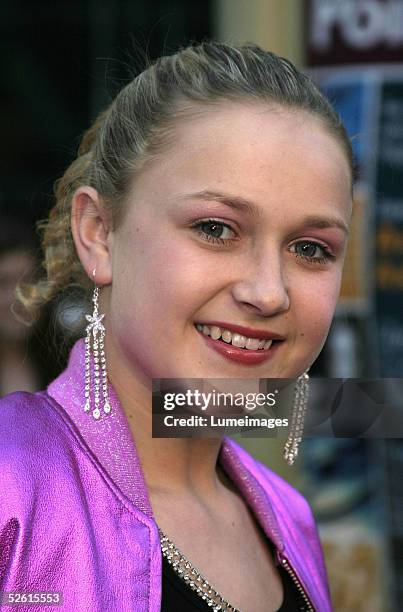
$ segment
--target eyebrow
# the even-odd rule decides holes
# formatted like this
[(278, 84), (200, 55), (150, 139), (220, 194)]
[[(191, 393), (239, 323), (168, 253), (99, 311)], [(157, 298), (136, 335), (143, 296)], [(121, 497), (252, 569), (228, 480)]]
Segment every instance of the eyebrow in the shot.
[[(241, 197), (214, 191), (204, 190), (199, 192), (183, 195), (182, 198), (185, 199), (191, 198), (205, 200), (214, 200), (220, 202), (229, 207), (235, 210), (246, 213), (250, 216), (258, 219), (262, 219), (262, 212), (255, 204)], [(348, 227), (341, 218), (327, 215), (307, 215), (302, 220), (300, 226), (307, 226), (322, 229), (336, 227), (340, 229), (347, 235), (350, 233)]]
[(184, 199), (191, 198), (206, 200), (214, 200), (220, 202), (233, 209), (246, 213), (252, 217), (261, 218), (262, 216), (260, 209), (251, 202), (241, 197), (214, 191), (204, 190), (199, 192), (185, 195)]

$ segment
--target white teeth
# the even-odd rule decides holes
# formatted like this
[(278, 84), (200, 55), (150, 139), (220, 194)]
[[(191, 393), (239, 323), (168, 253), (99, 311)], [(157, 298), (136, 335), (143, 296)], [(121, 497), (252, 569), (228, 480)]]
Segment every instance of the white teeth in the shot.
[(249, 350), (256, 350), (258, 349), (260, 344), (260, 340), (256, 338), (248, 338), (246, 342), (245, 348)]
[(247, 338), (244, 336), (237, 333), (236, 333), (232, 335), (232, 345), (240, 348), (244, 348), (246, 344)]
[(249, 338), (238, 333), (233, 333), (228, 330), (215, 326), (211, 326), (199, 324), (196, 324), (197, 329), (205, 335), (210, 336), (212, 339), (217, 340), (221, 338), (224, 342), (240, 348), (245, 348), (248, 350), (268, 350), (270, 347), (273, 341), (269, 340), (254, 338)]
[(226, 330), (224, 330), (224, 332), (222, 334), (222, 340), (226, 342), (227, 343), (231, 343), (232, 338), (232, 334), (230, 331)]
[(221, 336), (221, 329), (217, 326), (212, 326), (210, 331), (210, 335), (214, 340), (218, 340)]

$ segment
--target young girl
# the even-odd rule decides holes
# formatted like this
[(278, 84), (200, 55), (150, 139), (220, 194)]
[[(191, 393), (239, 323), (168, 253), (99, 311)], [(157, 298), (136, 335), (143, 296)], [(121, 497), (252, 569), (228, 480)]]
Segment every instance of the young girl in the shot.
[[(151, 383), (153, 378), (295, 378), (307, 382), (307, 372), (325, 343), (338, 300), (352, 207), (352, 156), (350, 144), (340, 120), (314, 85), (289, 62), (254, 45), (236, 46), (207, 42), (161, 58), (128, 84), (84, 135), (78, 155), (57, 184), (56, 203), (45, 226), (43, 241), (47, 279), (19, 290), (19, 298), (31, 313), (74, 282), (87, 289), (89, 307), (82, 338), (72, 348), (67, 369), (42, 392), (10, 394), (1, 401), (0, 586), (6, 611), (12, 597), (23, 611), (57, 609), (85, 612), (227, 610), (258, 612), (301, 610), (330, 611), (331, 605), (321, 547), (309, 505), (298, 492), (229, 438), (151, 438)], [(291, 461), (298, 448), (288, 448)]]

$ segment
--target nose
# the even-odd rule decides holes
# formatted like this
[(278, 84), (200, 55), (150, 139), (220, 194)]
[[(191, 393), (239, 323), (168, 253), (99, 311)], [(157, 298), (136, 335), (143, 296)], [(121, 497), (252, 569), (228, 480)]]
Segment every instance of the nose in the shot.
[(232, 294), (235, 301), (244, 309), (250, 313), (262, 316), (271, 316), (288, 310), (290, 305), (287, 283), (284, 277), (281, 259), (281, 254), (271, 248), (269, 253), (264, 253), (257, 257), (253, 257), (251, 261), (242, 269), (237, 281), (232, 286)]

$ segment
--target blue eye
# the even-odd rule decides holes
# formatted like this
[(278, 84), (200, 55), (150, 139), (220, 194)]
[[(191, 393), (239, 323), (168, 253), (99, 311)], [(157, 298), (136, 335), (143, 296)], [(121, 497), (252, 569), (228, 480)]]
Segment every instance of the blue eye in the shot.
[[(296, 256), (301, 258), (311, 263), (319, 263), (323, 264), (330, 260), (335, 258), (329, 250), (323, 245), (316, 242), (308, 241), (304, 240), (293, 244), (292, 247), (296, 247), (302, 246), (302, 253), (295, 252)], [(323, 254), (318, 257), (314, 256), (318, 249)]]
[[(228, 245), (237, 239), (235, 231), (227, 224), (215, 219), (210, 218), (194, 223), (191, 227), (197, 230), (198, 235), (204, 240), (213, 244)], [(324, 264), (336, 257), (323, 245), (314, 241), (302, 240), (292, 244), (290, 251), (295, 253), (296, 257), (301, 258), (309, 263), (315, 263)], [(315, 256), (317, 252), (323, 255)], [(291, 250), (295, 246), (295, 251)]]
[(201, 238), (207, 241), (218, 244), (228, 244), (235, 239), (227, 236), (236, 234), (233, 229), (229, 225), (214, 219), (208, 219), (206, 220), (200, 221), (191, 226), (198, 230), (198, 233)]

